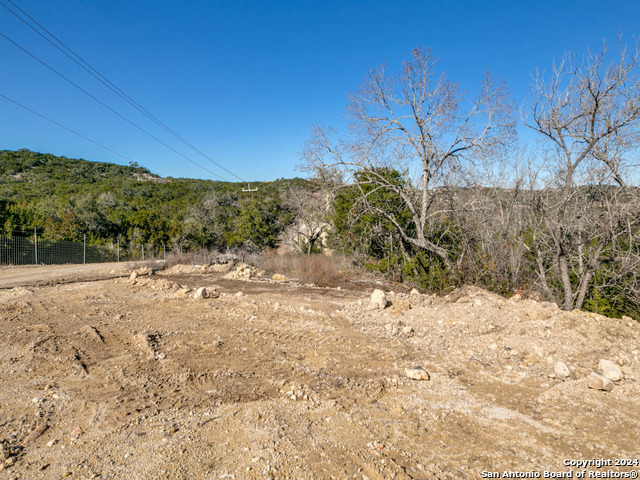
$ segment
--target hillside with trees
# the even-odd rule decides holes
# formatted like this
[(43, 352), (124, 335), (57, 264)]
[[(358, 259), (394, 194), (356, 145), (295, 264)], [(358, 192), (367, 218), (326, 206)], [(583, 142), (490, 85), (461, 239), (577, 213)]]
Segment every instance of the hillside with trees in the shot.
[(20, 150), (16, 151), (0, 151), (0, 228), (3, 234), (37, 229), (44, 238), (82, 240), (85, 234), (91, 243), (120, 241), (124, 248), (145, 244), (163, 245), (175, 249), (244, 247), (257, 250), (275, 247), (280, 233), (294, 218), (283, 200), (283, 193), (292, 187), (309, 188), (311, 183), (300, 179), (257, 182), (257, 192), (246, 193), (241, 191), (246, 184), (179, 178), (162, 178), (135, 164), (127, 166), (73, 159)]

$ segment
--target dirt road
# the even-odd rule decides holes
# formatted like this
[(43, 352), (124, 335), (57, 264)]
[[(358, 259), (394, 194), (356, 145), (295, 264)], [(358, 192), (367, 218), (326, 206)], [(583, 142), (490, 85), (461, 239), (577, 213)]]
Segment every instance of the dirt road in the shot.
[[(487, 472), (569, 472), (563, 460), (637, 458), (640, 453), (640, 325), (630, 319), (616, 320), (582, 312), (563, 312), (550, 305), (527, 300), (506, 300), (481, 290), (469, 289), (444, 298), (386, 292), (391, 305), (383, 310), (367, 310), (371, 291), (346, 291), (285, 283), (225, 279), (222, 273), (186, 269), (139, 277), (133, 284), (128, 278), (1, 290), (0, 295), (0, 434), (4, 456), (0, 478), (25, 479), (404, 479), (487, 478)], [(589, 377), (601, 358), (613, 361), (625, 374), (609, 392), (586, 388)], [(431, 379), (420, 381), (406, 377), (405, 368), (422, 365)], [(554, 365), (561, 360), (569, 367), (569, 377), (554, 374)], [(212, 296), (200, 300), (191, 297), (198, 287), (207, 287)], [(611, 471), (631, 471), (639, 468), (612, 466)]]
[(58, 283), (67, 283), (73, 281), (103, 279), (125, 275), (130, 272), (135, 265), (135, 262), (114, 262), (112, 263), (82, 264), (48, 265), (14, 266), (0, 266), (0, 289), (13, 288), (18, 286), (43, 285)]

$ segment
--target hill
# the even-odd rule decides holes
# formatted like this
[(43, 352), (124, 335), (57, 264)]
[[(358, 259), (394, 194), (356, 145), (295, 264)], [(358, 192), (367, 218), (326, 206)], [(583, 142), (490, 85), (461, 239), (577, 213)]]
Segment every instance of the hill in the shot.
[(0, 232), (7, 234), (17, 231), (39, 229), (47, 238), (82, 239), (85, 234), (91, 242), (96, 243), (119, 239), (124, 246), (144, 243), (161, 244), (171, 246), (221, 248), (251, 243), (258, 247), (273, 246), (280, 231), (291, 221), (292, 217), (282, 203), (281, 192), (289, 186), (307, 184), (303, 179), (280, 180), (257, 183), (258, 191), (251, 194), (242, 193), (245, 184), (181, 178), (161, 177), (138, 165), (124, 166), (101, 162), (94, 162), (38, 153), (23, 149), (18, 151), (0, 151)]

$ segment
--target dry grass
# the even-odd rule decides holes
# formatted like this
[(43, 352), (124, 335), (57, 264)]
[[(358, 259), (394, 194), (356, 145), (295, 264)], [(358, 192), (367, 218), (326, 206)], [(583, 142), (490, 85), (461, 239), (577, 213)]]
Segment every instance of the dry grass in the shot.
[(304, 255), (289, 253), (290, 254), (279, 255), (274, 252), (268, 252), (256, 261), (256, 266), (264, 270), (268, 275), (279, 274), (283, 274), (289, 278), (295, 278), (302, 282), (313, 284), (320, 286), (336, 286), (340, 284), (341, 276), (341, 272), (344, 271), (346, 264), (344, 258), (337, 256), (328, 256), (320, 254)]
[(170, 253), (166, 259), (165, 268), (169, 268), (177, 264), (196, 265), (225, 263), (229, 261), (241, 261), (255, 266), (264, 271), (269, 276), (276, 274), (283, 274), (288, 278), (296, 279), (304, 283), (314, 284), (320, 286), (339, 286), (343, 278), (342, 272), (349, 270), (349, 263), (343, 256), (328, 256), (320, 254), (306, 255), (291, 253), (280, 255), (273, 251), (265, 253), (254, 253), (238, 250), (224, 252), (202, 249), (202, 250), (180, 253)]

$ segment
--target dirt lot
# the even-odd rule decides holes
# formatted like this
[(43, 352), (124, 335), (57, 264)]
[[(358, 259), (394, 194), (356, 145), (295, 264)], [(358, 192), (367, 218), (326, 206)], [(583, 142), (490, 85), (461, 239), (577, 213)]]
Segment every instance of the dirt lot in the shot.
[[(367, 310), (372, 289), (325, 289), (288, 282), (230, 279), (214, 269), (175, 267), (167, 272), (96, 281), (24, 287), (0, 290), (0, 436), (2, 450), (0, 478), (17, 479), (385, 479), (488, 478), (490, 472), (573, 472), (630, 472), (640, 469), (615, 466), (615, 459), (640, 459), (640, 324), (630, 319), (616, 320), (582, 312), (562, 312), (552, 305), (518, 298), (507, 300), (472, 287), (443, 298), (386, 291), (390, 305), (383, 310)], [(586, 387), (601, 358), (617, 363), (624, 375), (609, 392)], [(612, 459), (612, 466), (570, 467), (563, 460)], [(429, 380), (410, 380), (404, 370), (419, 364), (431, 375)], [(197, 299), (191, 297), (197, 287), (208, 287), (212, 297)], [(569, 367), (567, 379), (553, 369), (560, 360)]]
[(0, 289), (27, 285), (32, 286), (52, 285), (70, 282), (87, 281), (119, 277), (127, 274), (132, 268), (136, 268), (137, 263), (131, 262), (72, 265), (42, 265), (20, 266), (0, 266)]

